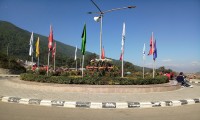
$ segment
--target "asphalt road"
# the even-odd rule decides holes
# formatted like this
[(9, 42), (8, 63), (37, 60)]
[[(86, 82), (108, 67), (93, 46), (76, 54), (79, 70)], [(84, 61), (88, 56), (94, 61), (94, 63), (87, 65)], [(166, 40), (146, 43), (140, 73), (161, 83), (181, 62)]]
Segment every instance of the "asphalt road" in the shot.
[(13, 103), (8, 103), (0, 102), (0, 120), (200, 120), (200, 113), (199, 115), (200, 108), (200, 104), (188, 105), (176, 107), (162, 107), (157, 108), (135, 109), (73, 109), (57, 107), (33, 106), (35, 105), (25, 105)]

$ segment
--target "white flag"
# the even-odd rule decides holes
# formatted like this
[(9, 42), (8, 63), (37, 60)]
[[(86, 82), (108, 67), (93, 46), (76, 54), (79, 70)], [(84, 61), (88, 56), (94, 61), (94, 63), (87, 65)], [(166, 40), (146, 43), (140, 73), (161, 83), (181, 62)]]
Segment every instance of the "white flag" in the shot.
[(145, 60), (145, 44), (144, 42), (143, 53), (143, 60)]
[(124, 48), (125, 38), (125, 23), (123, 23), (123, 27), (122, 36), (122, 44), (121, 42), (122, 48), (121, 46), (122, 54), (124, 52)]
[(29, 54), (29, 56), (32, 56), (33, 52), (33, 32), (32, 32), (29, 45), (30, 45)]
[(77, 60), (77, 45), (75, 51), (75, 56), (74, 60)]

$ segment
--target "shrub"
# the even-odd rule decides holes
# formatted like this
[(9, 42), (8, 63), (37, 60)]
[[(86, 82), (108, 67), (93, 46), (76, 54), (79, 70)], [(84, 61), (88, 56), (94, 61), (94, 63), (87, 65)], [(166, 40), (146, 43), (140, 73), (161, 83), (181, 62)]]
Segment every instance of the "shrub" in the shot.
[(154, 78), (148, 77), (144, 79), (140, 78), (133, 78), (127, 77), (123, 78), (119, 77), (104, 77), (96, 76), (92, 77), (88, 76), (82, 77), (84, 78), (77, 76), (52, 76), (40, 75), (36, 74), (24, 73), (25, 74), (21, 74), (20, 77), (23, 80), (31, 81), (42, 82), (50, 83), (67, 84), (82, 84), (99, 85), (135, 85), (141, 85), (156, 84), (160, 84), (168, 82), (168, 80), (166, 76), (159, 76)]

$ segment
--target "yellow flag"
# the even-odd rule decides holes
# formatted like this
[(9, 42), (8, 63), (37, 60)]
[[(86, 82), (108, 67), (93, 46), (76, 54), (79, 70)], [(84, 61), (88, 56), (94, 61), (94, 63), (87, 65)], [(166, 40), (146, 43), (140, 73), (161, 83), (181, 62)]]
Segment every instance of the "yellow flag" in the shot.
[(39, 46), (39, 36), (36, 43), (36, 57), (39, 57), (39, 51), (40, 53)]

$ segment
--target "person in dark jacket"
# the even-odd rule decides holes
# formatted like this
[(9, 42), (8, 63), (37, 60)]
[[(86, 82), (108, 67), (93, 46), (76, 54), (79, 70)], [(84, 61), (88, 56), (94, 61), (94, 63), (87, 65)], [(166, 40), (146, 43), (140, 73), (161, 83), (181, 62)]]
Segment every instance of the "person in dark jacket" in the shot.
[(183, 72), (180, 72), (180, 73), (177, 77), (176, 79), (179, 84), (180, 82), (182, 86), (185, 87), (193, 87), (193, 86), (187, 83), (183, 74)]

